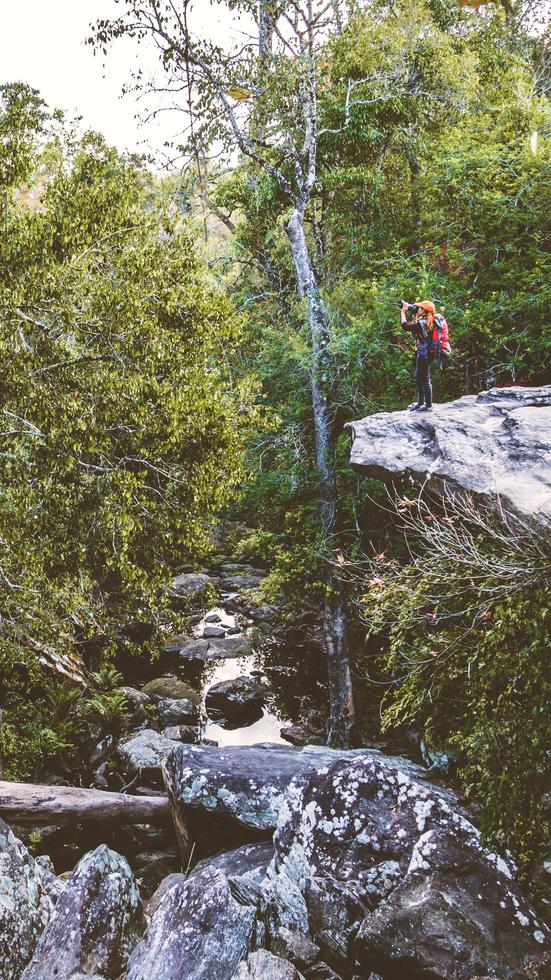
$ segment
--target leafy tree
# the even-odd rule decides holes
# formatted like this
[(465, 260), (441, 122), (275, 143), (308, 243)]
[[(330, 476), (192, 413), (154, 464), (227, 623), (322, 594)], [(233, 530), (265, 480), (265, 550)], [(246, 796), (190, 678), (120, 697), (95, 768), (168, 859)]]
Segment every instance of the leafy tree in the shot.
[[(45, 148), (50, 165), (40, 172), (39, 196), (30, 208), (12, 188), (0, 258), (2, 409), (0, 417), (0, 573), (4, 592), (0, 649), (3, 672), (8, 678), (15, 663), (39, 703), (45, 663), (82, 682), (84, 671), (74, 644), (97, 635), (108, 645), (128, 607), (154, 618), (166, 607), (165, 587), (175, 564), (196, 560), (206, 549), (211, 518), (226, 500), (242, 474), (241, 445), (250, 415), (250, 382), (232, 383), (225, 365), (241, 335), (242, 322), (228, 301), (211, 286), (187, 227), (165, 207), (150, 179), (137, 164), (125, 161), (96, 134), (86, 134), (77, 144)], [(15, 682), (5, 690), (5, 733), (16, 718), (22, 691)]]
[(0, 85), (0, 137), (1, 155), (0, 186), (4, 191), (17, 186), (28, 180), (32, 172), (37, 146), (37, 135), (43, 131), (47, 116), (46, 107), (37, 90), (31, 88), (22, 82)]
[[(459, 55), (435, 27), (423, 6), (399, 5), (398, 11), (377, 6), (374, 14), (365, 13), (361, 4), (313, 2), (271, 3), (227, 2), (228, 9), (256, 19), (259, 40), (232, 50), (203, 41), (191, 28), (185, 3), (181, 12), (171, 4), (151, 0), (125, 0), (123, 14), (113, 21), (99, 21), (93, 41), (101, 46), (123, 35), (153, 40), (161, 53), (166, 76), (164, 90), (184, 92), (189, 115), (189, 149), (210, 147), (216, 141), (229, 151), (238, 150), (248, 161), (255, 194), (269, 186), (275, 206), (270, 223), (272, 230), (280, 220), (290, 246), (295, 280), (304, 303), (309, 330), (308, 369), (321, 534), (328, 552), (334, 546), (339, 529), (335, 384), (332, 319), (321, 286), (315, 246), (316, 224), (314, 205), (317, 184), (338, 162), (343, 147), (376, 160), (391, 142), (393, 132), (402, 125), (434, 126), (448, 117), (459, 97), (468, 99), (471, 59), (467, 48)], [(353, 708), (344, 598), (338, 577), (331, 569), (327, 582), (324, 628), (329, 667), (332, 724), (329, 739), (333, 744), (347, 744), (353, 724)], [(308, 234), (308, 221), (312, 220), (314, 239)]]
[(549, 842), (547, 790), (550, 774), (548, 747), (551, 733), (547, 705), (551, 692), (551, 676), (548, 653), (551, 636), (551, 622), (547, 600), (551, 564), (548, 536), (519, 518), (507, 514), (497, 517), (468, 501), (446, 497), (444, 502), (398, 498), (394, 517), (407, 539), (410, 561), (397, 560), (383, 554), (350, 574), (357, 579), (358, 610), (371, 635), (371, 655), (364, 658), (364, 670), (386, 690), (381, 708), (384, 732), (407, 726), (422, 732), (428, 749), (444, 749), (455, 759), (467, 792), (481, 803), (483, 831), (493, 840), (512, 849), (526, 871), (547, 853)]

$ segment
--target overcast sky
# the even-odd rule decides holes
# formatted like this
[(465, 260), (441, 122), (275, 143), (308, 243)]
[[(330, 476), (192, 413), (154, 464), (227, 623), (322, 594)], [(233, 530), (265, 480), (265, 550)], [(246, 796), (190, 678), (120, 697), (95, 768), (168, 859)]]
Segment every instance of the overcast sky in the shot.
[[(128, 80), (139, 53), (142, 64), (154, 68), (154, 58), (133, 42), (119, 41), (108, 56), (105, 70), (102, 56), (94, 56), (91, 48), (84, 46), (84, 40), (89, 33), (89, 24), (99, 18), (117, 15), (121, 8), (112, 0), (0, 0), (0, 83), (23, 80), (38, 89), (51, 108), (58, 107), (82, 116), (85, 126), (100, 130), (110, 142), (122, 149), (158, 148), (177, 133), (178, 123), (174, 114), (163, 114), (142, 129), (134, 117), (140, 107), (131, 96), (119, 97), (123, 83)], [(206, 0), (195, 0), (195, 18), (214, 36), (227, 36), (228, 25)]]

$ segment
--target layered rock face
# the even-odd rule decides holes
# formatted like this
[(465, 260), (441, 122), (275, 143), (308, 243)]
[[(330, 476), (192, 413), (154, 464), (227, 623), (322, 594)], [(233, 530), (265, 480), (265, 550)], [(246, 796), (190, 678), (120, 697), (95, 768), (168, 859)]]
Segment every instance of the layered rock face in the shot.
[(24, 967), (32, 955), (41, 933), (49, 921), (54, 911), (54, 904), (62, 889), (60, 882), (47, 870), (34, 860), (22, 843), (17, 839), (4, 821), (0, 819), (0, 977), (4, 980), (18, 980)]
[(492, 389), (475, 396), (466, 396), (450, 403), (435, 406), (434, 413), (403, 412), (381, 413), (347, 424), (353, 435), (351, 465), (360, 472), (384, 478), (407, 475), (422, 479), (433, 478), (453, 489), (459, 489), (490, 500), (499, 497), (504, 507), (545, 524), (551, 521), (551, 385), (534, 388), (511, 388)]
[[(290, 896), (292, 883), (303, 898), (310, 934), (338, 975), (369, 977), (371, 972), (407, 980), (467, 980), (479, 976), (519, 980), (532, 965), (535, 977), (546, 977), (550, 932), (517, 889), (511, 863), (483, 850), (478, 830), (439, 791), (380, 761), (363, 757), (335, 763), (289, 785), (274, 838), (275, 853), (271, 889)], [(299, 912), (302, 903), (296, 896), (287, 900), (285, 913), (288, 919), (292, 908)]]
[(72, 873), (63, 892), (58, 900), (56, 909), (41, 937), (31, 962), (23, 973), (23, 980), (58, 980), (63, 977), (68, 978), (80, 973), (100, 975), (108, 980), (116, 980), (126, 965), (128, 956), (143, 932), (145, 923), (140, 896), (130, 868), (125, 858), (114, 852), (105, 845), (101, 845), (95, 850), (85, 855)]

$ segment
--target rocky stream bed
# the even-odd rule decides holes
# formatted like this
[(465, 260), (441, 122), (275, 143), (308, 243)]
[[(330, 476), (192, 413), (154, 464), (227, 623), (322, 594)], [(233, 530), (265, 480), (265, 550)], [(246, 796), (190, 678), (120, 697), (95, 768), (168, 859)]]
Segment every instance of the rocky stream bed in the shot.
[[(438, 770), (373, 747), (338, 752), (324, 747), (324, 660), (314, 621), (299, 623), (278, 643), (278, 610), (252, 601), (264, 571), (226, 559), (203, 571), (183, 570), (174, 580), (171, 597), (186, 610), (184, 633), (169, 637), (160, 661), (135, 663), (125, 678), (126, 710), (123, 735), (104, 739), (89, 755), (90, 786), (136, 799), (160, 802), (159, 819), (148, 823), (67, 822), (38, 829), (0, 823), (0, 980), (123, 980), (462, 980), (551, 978), (551, 933), (518, 886), (512, 858), (487, 851), (463, 801), (433, 774)], [(476, 411), (492, 438), (492, 480), (503, 448), (500, 425), (511, 441), (512, 421), (539, 422), (545, 400), (516, 393), (454, 403), (449, 412)], [(451, 425), (447, 415), (422, 422), (394, 413), (404, 448), (403, 468), (416, 469), (419, 461), (409, 459), (420, 439), (427, 467), (427, 438), (436, 439), (438, 425)], [(355, 425), (354, 465), (370, 469), (367, 447), (378, 416)], [(483, 474), (475, 490), (487, 495), (491, 480)], [(546, 509), (536, 497), (538, 519)]]
[[(28, 832), (0, 824), (0, 975), (3, 980), (60, 980), (89, 977), (99, 980), (253, 980), (360, 980), (465, 980), (476, 977), (543, 978), (551, 975), (551, 937), (544, 922), (516, 885), (512, 860), (484, 851), (480, 836), (453, 790), (435, 782), (429, 770), (403, 757), (386, 755), (375, 748), (337, 751), (324, 747), (316, 701), (323, 702), (323, 673), (314, 651), (286, 661), (281, 647), (271, 664), (270, 646), (257, 641), (273, 634), (277, 610), (253, 607), (246, 592), (260, 583), (262, 570), (226, 564), (214, 572), (184, 572), (174, 580), (174, 595), (199, 601), (207, 586), (218, 591), (217, 603), (190, 616), (188, 633), (170, 637), (154, 677), (137, 678), (125, 688), (129, 705), (124, 736), (96, 749), (95, 785), (137, 796), (168, 796), (171, 819), (153, 824), (86, 825), (41, 828), (40, 855), (33, 857), (17, 834), (28, 840)], [(283, 736), (308, 745), (293, 746)]]

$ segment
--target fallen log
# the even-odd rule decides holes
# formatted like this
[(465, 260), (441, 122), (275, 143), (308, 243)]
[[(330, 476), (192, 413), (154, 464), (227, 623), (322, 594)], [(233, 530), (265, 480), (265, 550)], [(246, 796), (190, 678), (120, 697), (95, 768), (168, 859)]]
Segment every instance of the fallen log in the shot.
[(170, 810), (168, 800), (165, 796), (134, 796), (98, 790), (73, 787), (40, 785), (0, 781), (0, 816), (8, 822), (22, 826), (34, 826), (49, 825), (66, 826), (83, 822), (88, 823), (114, 822), (119, 823), (140, 823), (165, 824), (170, 821)]

